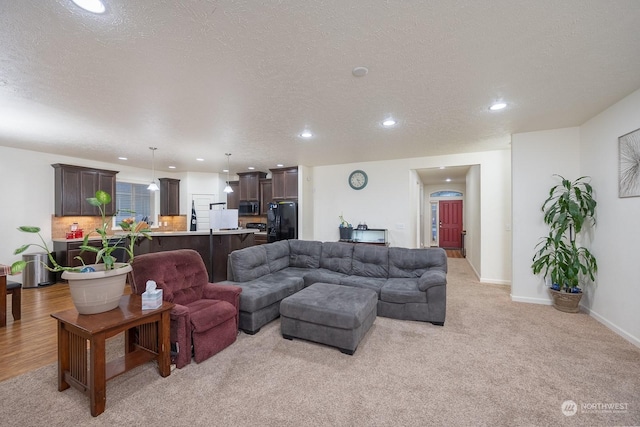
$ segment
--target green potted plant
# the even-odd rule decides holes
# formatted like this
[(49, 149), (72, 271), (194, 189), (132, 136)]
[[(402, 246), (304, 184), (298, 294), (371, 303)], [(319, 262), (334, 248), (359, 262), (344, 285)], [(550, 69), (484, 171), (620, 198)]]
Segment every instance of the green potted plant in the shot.
[[(33, 243), (24, 245), (14, 250), (15, 255), (21, 254), (31, 246), (36, 246), (46, 251), (51, 265), (45, 266), (49, 270), (55, 272), (62, 272), (62, 278), (68, 281), (72, 298), (79, 313), (84, 314), (94, 314), (110, 310), (117, 307), (125, 286), (127, 273), (131, 271), (130, 263), (134, 260), (134, 245), (138, 237), (151, 239), (149, 227), (145, 222), (138, 223), (133, 219), (125, 219), (118, 224), (124, 232), (118, 235), (108, 236), (112, 218), (106, 216), (106, 207), (112, 199), (110, 194), (99, 189), (93, 197), (86, 200), (92, 205), (98, 207), (101, 217), (101, 226), (94, 231), (100, 236), (101, 246), (97, 247), (88, 244), (92, 233), (85, 235), (80, 250), (96, 253), (96, 264), (86, 266), (81, 256), (75, 257), (83, 263), (81, 267), (62, 266), (58, 264), (40, 233), (40, 227), (22, 226), (17, 229), (23, 232), (37, 234), (43, 244)], [(12, 274), (17, 274), (23, 271), (28, 262), (21, 260), (15, 262), (11, 265)], [(128, 256), (128, 262), (118, 262), (113, 253), (117, 250), (123, 250)]]
[(572, 312), (577, 312), (579, 302), (582, 296), (582, 290), (580, 286), (588, 280), (594, 283), (597, 270), (597, 260), (588, 248), (577, 244), (576, 236), (583, 231), (585, 226), (595, 226), (595, 209), (597, 204), (593, 197), (593, 187), (588, 183), (589, 177), (584, 176), (572, 181), (555, 174), (562, 182), (552, 187), (547, 198), (542, 206), (544, 221), (549, 227), (549, 234), (538, 243), (533, 259), (532, 268), (534, 274), (541, 274), (551, 280), (550, 291), (552, 295), (554, 306), (561, 311)]

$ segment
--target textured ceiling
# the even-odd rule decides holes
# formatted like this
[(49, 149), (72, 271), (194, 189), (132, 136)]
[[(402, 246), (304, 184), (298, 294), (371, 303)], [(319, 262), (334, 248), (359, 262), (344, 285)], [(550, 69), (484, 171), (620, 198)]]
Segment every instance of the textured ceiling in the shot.
[[(640, 0), (422, 1), (393, 0), (372, 2), (335, 0), (314, 1), (204, 0), (105, 0), (107, 11), (102, 15), (87, 14), (67, 0), (0, 0), (0, 145), (30, 149), (116, 163), (118, 156), (128, 157), (127, 165), (150, 168), (150, 146), (156, 146), (156, 170), (176, 165), (175, 171), (219, 172), (226, 167), (225, 151), (231, 153), (232, 172), (244, 171), (250, 165), (264, 172), (278, 164), (312, 166), (509, 148), (511, 133), (579, 125), (640, 87)], [(489, 103), (502, 98), (510, 105), (501, 112), (488, 112)], [(369, 67), (368, 76), (357, 78), (350, 73), (355, 66)], [(390, 130), (379, 123), (391, 115), (400, 123)], [(306, 128), (315, 134), (306, 141), (297, 136)]]

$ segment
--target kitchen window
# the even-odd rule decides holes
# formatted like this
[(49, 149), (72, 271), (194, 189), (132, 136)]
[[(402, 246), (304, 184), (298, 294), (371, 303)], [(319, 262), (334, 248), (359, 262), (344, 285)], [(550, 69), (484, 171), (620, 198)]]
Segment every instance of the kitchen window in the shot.
[(137, 222), (144, 220), (151, 226), (155, 215), (153, 211), (155, 193), (147, 189), (148, 184), (140, 184), (118, 181), (116, 184), (116, 209), (117, 213), (115, 219), (115, 224), (119, 224), (124, 219), (134, 217)]

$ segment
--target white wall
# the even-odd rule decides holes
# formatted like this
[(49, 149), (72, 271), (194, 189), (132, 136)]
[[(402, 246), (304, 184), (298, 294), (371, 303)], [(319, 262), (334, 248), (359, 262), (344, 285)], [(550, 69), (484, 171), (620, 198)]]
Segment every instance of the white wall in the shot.
[(512, 135), (512, 177), (513, 199), (512, 213), (513, 223), (513, 278), (511, 294), (514, 301), (550, 304), (551, 301), (542, 278), (532, 273), (531, 266), (534, 249), (539, 240), (549, 232), (543, 221), (542, 205), (548, 196), (549, 189), (559, 181), (552, 176), (557, 173), (572, 181), (579, 177), (579, 127), (552, 130)]
[(189, 215), (191, 211), (191, 202), (193, 194), (212, 194), (217, 202), (227, 202), (226, 194), (223, 190), (226, 184), (226, 175), (222, 180), (219, 173), (206, 173), (188, 172), (178, 178), (181, 179), (180, 196), (180, 213)]
[[(465, 221), (465, 229), (467, 233), (465, 237), (465, 243), (466, 257), (478, 277), (481, 277), (479, 272), (482, 262), (481, 241), (482, 231), (481, 210), (482, 212), (481, 175), (481, 167), (478, 165), (473, 165), (469, 170), (466, 177), (466, 190), (464, 211)], [(503, 268), (504, 272), (504, 277), (510, 279), (510, 274), (506, 268)], [(506, 236), (507, 241), (505, 249), (505, 253), (512, 253), (508, 249), (508, 233)]]
[(640, 266), (637, 259), (640, 230), (638, 223), (640, 216), (640, 198), (618, 198), (618, 137), (639, 128), (640, 91), (636, 91), (578, 128), (569, 128), (514, 135), (512, 139), (513, 191), (513, 269), (512, 300), (526, 302), (551, 303), (541, 278), (533, 275), (530, 268), (535, 245), (547, 230), (542, 221), (541, 205), (548, 195), (549, 189), (555, 182), (551, 176), (555, 172), (571, 179), (584, 175), (591, 176), (597, 203), (597, 223), (591, 243), (591, 249), (597, 259), (599, 268), (596, 288), (586, 288), (581, 304), (591, 315), (636, 345), (640, 347), (640, 309), (638, 311)]
[(640, 89), (592, 119), (580, 127), (581, 148), (580, 153), (581, 174), (591, 176), (597, 203), (597, 222), (592, 243), (592, 251), (597, 258), (599, 267), (597, 287), (586, 290), (581, 303), (596, 318), (640, 347), (640, 268), (638, 244), (640, 240), (640, 197), (618, 198), (618, 137), (640, 128)]
[[(412, 170), (444, 166), (479, 165), (479, 178), (473, 185), (479, 188), (478, 216), (482, 235), (475, 238), (483, 255), (479, 265), (474, 266), (482, 281), (498, 283), (510, 283), (511, 260), (510, 247), (510, 233), (506, 228), (511, 223), (510, 206), (511, 201), (510, 190), (510, 154), (508, 150), (495, 151), (350, 164), (313, 167), (314, 217), (314, 240), (335, 241), (339, 238), (338, 228), (339, 222), (338, 217), (342, 212), (346, 220), (357, 226), (358, 222), (365, 221), (370, 228), (389, 228), (389, 241), (392, 246), (416, 247), (417, 217), (420, 187)], [(357, 191), (350, 188), (347, 181), (349, 174), (356, 169), (362, 169), (368, 174), (369, 182), (365, 189)]]
[(311, 240), (313, 235), (313, 222), (314, 210), (313, 187), (313, 168), (301, 165), (298, 165), (298, 186), (299, 190), (298, 203), (298, 239)]

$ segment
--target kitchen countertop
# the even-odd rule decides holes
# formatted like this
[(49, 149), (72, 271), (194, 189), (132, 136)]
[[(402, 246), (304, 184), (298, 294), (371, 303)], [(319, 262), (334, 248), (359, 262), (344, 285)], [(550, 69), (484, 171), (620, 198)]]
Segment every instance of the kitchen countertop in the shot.
[[(211, 231), (207, 230), (208, 231), (153, 231), (148, 234), (152, 237), (157, 236), (187, 236), (191, 235), (196, 236), (202, 236), (209, 235)], [(261, 233), (254, 229), (242, 229), (222, 230), (214, 230), (212, 235), (230, 235), (254, 233), (259, 234), (266, 234), (266, 232)], [(84, 238), (67, 239), (63, 238), (51, 239), (55, 242), (82, 242)], [(100, 240), (100, 236), (95, 234), (95, 233), (89, 237), (90, 241)], [(123, 234), (114, 234), (108, 238), (118, 238)]]

